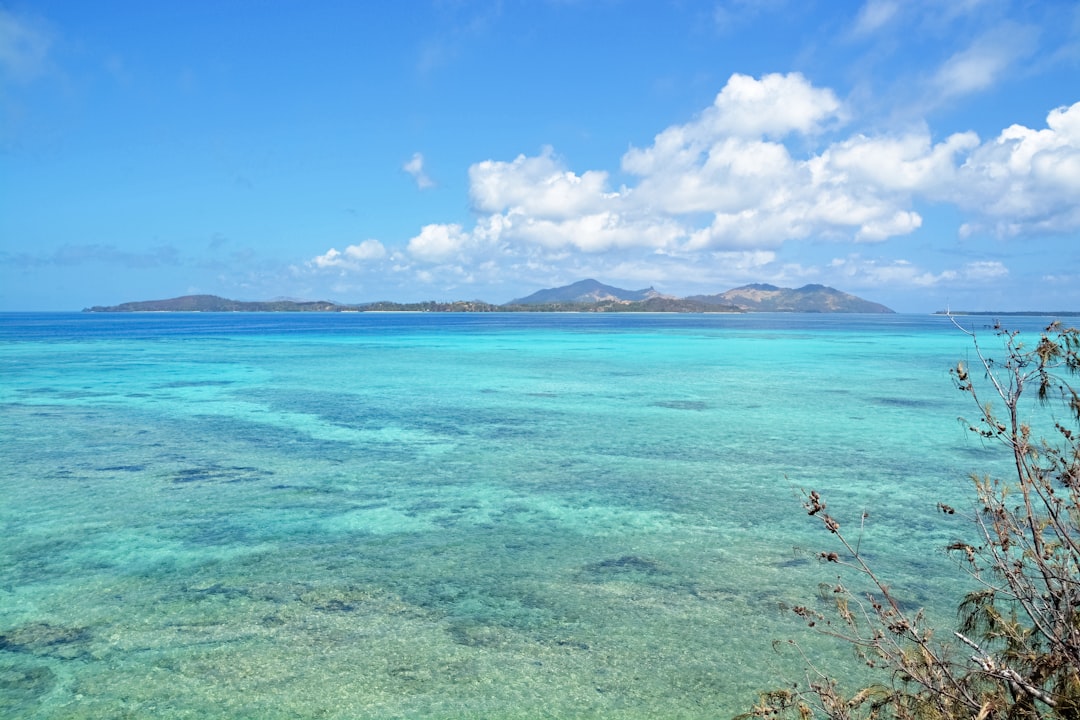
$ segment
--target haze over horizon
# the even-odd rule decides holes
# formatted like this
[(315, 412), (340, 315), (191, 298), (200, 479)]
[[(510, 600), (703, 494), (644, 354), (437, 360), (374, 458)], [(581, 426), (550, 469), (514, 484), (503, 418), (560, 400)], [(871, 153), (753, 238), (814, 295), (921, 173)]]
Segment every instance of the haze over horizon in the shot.
[(713, 294), (755, 282), (791, 288), (820, 283), (908, 313), (953, 310), (1080, 311), (1080, 4), (1058, 0), (791, 2), (787, 0), (641, 3), (626, 1), (327, 3), (83, 3), (39, 0), (0, 4), (0, 310), (64, 310), (201, 293), (249, 301), (287, 297), (347, 302), (483, 299), (495, 303), (588, 278), (625, 289), (652, 287), (667, 295)]

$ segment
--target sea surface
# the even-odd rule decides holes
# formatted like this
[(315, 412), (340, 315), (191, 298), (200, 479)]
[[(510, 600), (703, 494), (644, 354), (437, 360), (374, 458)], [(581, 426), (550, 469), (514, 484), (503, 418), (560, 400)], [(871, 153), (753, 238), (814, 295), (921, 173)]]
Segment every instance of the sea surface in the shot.
[[(817, 637), (789, 609), (796, 604), (824, 606), (818, 584), (835, 582), (837, 567), (815, 559), (834, 542), (801, 508), (803, 488), (821, 491), (830, 511), (905, 601), (948, 623), (967, 581), (941, 548), (968, 531), (964, 520), (935, 510), (940, 500), (961, 508), (970, 505), (970, 474), (1004, 468), (1002, 450), (980, 443), (957, 418), (975, 411), (947, 374), (956, 361), (975, 359), (970, 339), (942, 316), (883, 315), (309, 314), (39, 314), (0, 314), (0, 718), (724, 718), (748, 709), (761, 690), (800, 680), (802, 664), (787, 640), (796, 640), (815, 662), (842, 670), (855, 666), (849, 649)], [(960, 318), (994, 348), (989, 318)], [(1010, 325), (1036, 331), (1045, 318), (1008, 318)]]

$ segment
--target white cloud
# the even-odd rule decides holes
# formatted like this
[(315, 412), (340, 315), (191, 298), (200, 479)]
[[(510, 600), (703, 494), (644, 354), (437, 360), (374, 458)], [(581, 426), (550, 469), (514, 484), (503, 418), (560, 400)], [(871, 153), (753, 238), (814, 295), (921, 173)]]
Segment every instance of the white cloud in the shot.
[(38, 23), (28, 18), (18, 16), (0, 7), (0, 70), (6, 76), (18, 82), (27, 82), (41, 74), (45, 69), (51, 42), (48, 32)]
[(864, 258), (858, 255), (852, 255), (845, 258), (834, 259), (829, 265), (829, 270), (839, 276), (857, 280), (864, 287), (907, 287), (930, 288), (953, 284), (972, 285), (977, 286), (999, 281), (1009, 274), (1007, 268), (999, 261), (973, 261), (956, 268), (946, 269), (936, 273), (920, 267), (906, 260), (880, 261)]
[(813, 87), (799, 72), (785, 75), (777, 74), (764, 75), (760, 80), (744, 75), (734, 74), (717, 97), (712, 108), (702, 118), (703, 124), (711, 133), (755, 137), (762, 135), (779, 138), (791, 133), (812, 134), (820, 131), (827, 120), (838, 119), (841, 107), (832, 90)]
[[(762, 204), (762, 199), (785, 187), (810, 180), (805, 168), (800, 168), (782, 144), (760, 140), (720, 137), (709, 147), (700, 151), (689, 145), (676, 146), (671, 135), (663, 138), (664, 147), (654, 146), (645, 151), (631, 150), (623, 159), (623, 168), (642, 177), (634, 192), (638, 203), (671, 214), (682, 214), (700, 212), (733, 212)], [(650, 154), (649, 160), (644, 160), (644, 153)]]
[[(778, 249), (788, 243), (834, 241), (877, 243), (915, 233), (923, 224), (919, 203), (951, 205), (969, 214), (961, 235), (991, 230), (1003, 236), (1080, 229), (1080, 103), (1050, 112), (1043, 130), (1014, 125), (985, 143), (973, 132), (956, 133), (936, 141), (924, 127), (901, 133), (857, 134), (823, 143), (818, 131), (843, 121), (844, 108), (831, 91), (816, 88), (800, 75), (770, 75), (758, 80), (735, 74), (711, 106), (692, 121), (662, 130), (648, 147), (628, 149), (621, 161), (628, 183), (614, 188), (607, 170), (574, 170), (550, 148), (508, 161), (485, 160), (469, 167), (469, 197), (477, 219), (470, 229), (454, 223), (426, 224), (395, 259), (394, 273), (449, 288), (480, 282), (498, 283), (508, 276), (643, 278), (651, 267), (656, 278), (695, 283), (708, 278), (818, 281), (831, 274), (861, 287), (898, 286), (929, 288), (954, 283), (978, 286), (999, 281), (1009, 273), (1001, 262), (983, 261), (932, 271), (904, 261), (872, 261), (853, 256), (824, 268), (778, 263)], [(314, 258), (310, 266), (362, 272), (387, 251), (374, 240)], [(422, 159), (418, 155), (413, 170), (422, 173)]]
[(998, 261), (978, 261), (965, 264), (960, 273), (961, 277), (968, 280), (987, 281), (998, 280), (1007, 276), (1009, 272), (1005, 265)]
[(672, 246), (686, 231), (671, 218), (640, 213), (622, 193), (608, 190), (606, 172), (588, 171), (579, 175), (567, 169), (550, 148), (544, 148), (538, 157), (520, 156), (511, 162), (483, 161), (470, 167), (470, 195), (474, 209), (487, 215), (474, 232), (476, 240), (514, 242), (554, 249), (572, 247), (588, 252), (598, 252), (615, 248), (636, 247), (658, 248)]
[(980, 37), (967, 48), (951, 56), (939, 69), (934, 78), (934, 83), (943, 97), (947, 98), (985, 90), (995, 84), (1006, 70), (1018, 60), (1031, 53), (1036, 44), (1033, 31), (1029, 28), (1013, 23), (1007, 23)]
[(407, 247), (409, 254), (420, 260), (434, 262), (445, 260), (463, 251), (470, 242), (471, 236), (463, 231), (460, 225), (454, 224), (429, 224), (422, 228), (420, 234), (409, 240)]
[(958, 169), (958, 183), (946, 197), (962, 208), (977, 214), (978, 218), (964, 226), (965, 234), (987, 229), (1006, 236), (1034, 232), (1065, 232), (1080, 229), (1080, 124), (1080, 101), (1069, 107), (1057, 108), (1048, 114), (1046, 128), (1039, 131), (1016, 124), (1002, 131), (997, 138), (974, 149)]
[(773, 14), (791, 12), (787, 6), (787, 0), (719, 0), (715, 5), (712, 12), (712, 18), (717, 30), (722, 33), (728, 33), (734, 31), (739, 27), (754, 21), (763, 14)]
[(868, 218), (862, 222), (856, 235), (857, 240), (872, 242), (882, 241), (891, 237), (909, 234), (922, 226), (922, 217), (916, 212), (898, 210), (891, 215), (873, 218)]
[(819, 169), (822, 173), (830, 173), (833, 181), (854, 185), (867, 185), (889, 192), (925, 192), (936, 187), (952, 187), (956, 181), (956, 156), (979, 146), (978, 136), (973, 133), (957, 133), (934, 146), (929, 135), (925, 132), (896, 136), (870, 137), (858, 135), (834, 144), (822, 154)]
[(377, 260), (386, 256), (386, 249), (378, 240), (368, 239), (356, 245), (347, 246), (343, 252), (331, 247), (327, 252), (312, 259), (308, 264), (313, 267), (322, 269), (333, 268), (354, 269), (359, 267), (366, 261)]
[(799, 73), (786, 75), (774, 74), (764, 76), (761, 80), (738, 74), (732, 75), (711, 106), (690, 123), (670, 127), (656, 136), (652, 146), (646, 149), (631, 148), (623, 157), (622, 166), (625, 171), (637, 175), (651, 175), (666, 167), (681, 168), (693, 165), (716, 144), (735, 139), (758, 141), (764, 136), (775, 140), (793, 133), (808, 135), (817, 134), (828, 122), (837, 122), (843, 119), (841, 105), (831, 90), (815, 88)]
[(521, 155), (510, 162), (487, 160), (470, 167), (470, 198), (481, 219), (471, 233), (454, 226), (430, 226), (410, 242), (410, 253), (423, 260), (444, 258), (478, 242), (498, 242), (556, 251), (570, 248), (593, 253), (634, 247), (678, 251), (773, 249), (788, 241), (808, 239), (844, 239), (875, 243), (916, 231), (923, 219), (912, 207), (913, 197), (954, 185), (957, 157), (979, 144), (975, 134), (958, 133), (935, 145), (927, 133), (877, 137), (856, 136), (825, 148), (821, 153), (797, 157), (777, 137), (794, 133), (807, 139), (826, 125), (843, 120), (843, 107), (831, 91), (816, 88), (800, 75), (767, 75), (759, 80), (734, 74), (711, 107), (690, 123), (669, 127), (657, 135), (651, 147), (630, 149), (622, 158), (622, 170), (638, 178), (637, 185), (612, 190), (606, 171), (573, 172), (547, 147), (534, 157)]
[(854, 31), (856, 35), (866, 35), (877, 31), (892, 20), (899, 10), (899, 4), (894, 0), (868, 0), (860, 10), (856, 19)]
[(432, 188), (435, 184), (427, 174), (424, 168), (424, 158), (421, 152), (416, 152), (408, 162), (403, 165), (402, 169), (413, 177), (416, 183), (418, 188), (422, 190)]
[(685, 231), (679, 224), (669, 219), (648, 217), (636, 219), (628, 218), (615, 212), (600, 212), (558, 220), (519, 215), (503, 216), (504, 223), (500, 237), (509, 240), (521, 241), (553, 249), (572, 247), (588, 252), (599, 252), (617, 248), (641, 247), (646, 248), (661, 248), (673, 246)]
[[(651, 147), (627, 151), (622, 160), (623, 170), (640, 177), (640, 183), (626, 197), (636, 206), (669, 215), (712, 213), (712, 224), (689, 232), (689, 249), (720, 248), (774, 247), (786, 241), (815, 237), (847, 236), (859, 241), (877, 241), (912, 232), (921, 225), (921, 218), (907, 207), (910, 200), (905, 189), (850, 181), (843, 168), (833, 166), (829, 155), (794, 158), (786, 145), (774, 138), (794, 133), (807, 137), (844, 118), (844, 109), (831, 91), (814, 87), (799, 74), (766, 76), (760, 80), (734, 74), (711, 107), (692, 123), (670, 127), (657, 135)], [(852, 147), (842, 156), (854, 168), (860, 155), (867, 157), (866, 168), (874, 167), (872, 156), (882, 154), (881, 149), (868, 145), (860, 149)], [(956, 142), (939, 151), (946, 156)]]
[(474, 164), (469, 171), (471, 200), (476, 210), (487, 213), (510, 211), (536, 217), (556, 219), (575, 217), (599, 210), (605, 206), (606, 201), (618, 195), (607, 191), (607, 172), (589, 171), (580, 176), (567, 170), (554, 156), (552, 148), (545, 148), (538, 157), (520, 155), (510, 163), (490, 160)]

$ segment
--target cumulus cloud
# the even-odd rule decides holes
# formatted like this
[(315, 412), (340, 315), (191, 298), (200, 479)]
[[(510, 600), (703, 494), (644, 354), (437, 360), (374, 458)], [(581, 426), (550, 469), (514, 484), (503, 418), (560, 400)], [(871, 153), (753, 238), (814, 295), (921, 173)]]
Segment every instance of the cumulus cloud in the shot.
[[(835, 167), (829, 154), (795, 157), (779, 138), (793, 134), (810, 138), (828, 125), (842, 123), (846, 112), (832, 91), (814, 87), (800, 74), (768, 75), (759, 80), (734, 74), (711, 107), (693, 122), (669, 128), (657, 135), (652, 146), (643, 149), (633, 148), (623, 156), (622, 169), (641, 178), (632, 196), (637, 204), (670, 215), (712, 213), (712, 223), (689, 232), (687, 247), (694, 249), (715, 248), (774, 247), (788, 240), (841, 235), (869, 243), (908, 233), (921, 226), (921, 218), (907, 207), (907, 189), (847, 181), (843, 168)], [(865, 144), (861, 149), (850, 148), (844, 157), (851, 166), (859, 159), (869, 168), (886, 148)]]
[(575, 247), (589, 253), (624, 247), (667, 247), (686, 233), (673, 219), (644, 214), (620, 192), (609, 190), (607, 172), (589, 171), (579, 175), (569, 170), (550, 148), (546, 148), (536, 157), (519, 156), (512, 162), (486, 161), (475, 164), (470, 168), (470, 195), (474, 209), (488, 216), (475, 233), (485, 241), (519, 242), (551, 248)]
[(765, 136), (782, 137), (792, 132), (811, 134), (819, 132), (826, 121), (836, 118), (841, 107), (834, 93), (829, 89), (815, 88), (800, 73), (764, 75), (760, 80), (744, 75), (734, 74), (717, 97), (712, 108), (703, 115), (699, 124), (710, 135), (722, 134), (749, 137)]
[(368, 239), (356, 245), (347, 246), (343, 252), (332, 247), (325, 253), (314, 258), (309, 262), (309, 266), (320, 269), (337, 268), (358, 268), (366, 261), (382, 259), (387, 254), (384, 246), (378, 240)]
[(571, 247), (587, 252), (599, 252), (621, 248), (661, 248), (671, 246), (686, 233), (680, 224), (668, 219), (658, 218), (628, 218), (616, 212), (599, 212), (561, 220), (557, 220), (513, 214), (505, 216), (500, 237), (509, 240), (521, 241), (552, 249)]
[[(599, 253), (634, 249), (672, 253), (710, 251), (770, 251), (788, 241), (832, 237), (874, 242), (911, 232), (921, 224), (921, 217), (907, 206), (911, 188), (899, 186), (876, 186), (865, 181), (876, 156), (889, 152), (911, 165), (907, 172), (930, 174), (940, 155), (947, 157), (957, 142), (946, 142), (929, 160), (916, 157), (923, 145), (905, 149), (866, 141), (861, 148), (846, 147), (834, 167), (829, 155), (793, 156), (783, 137), (813, 138), (826, 127), (844, 122), (845, 111), (832, 90), (815, 87), (805, 77), (795, 73), (756, 78), (734, 74), (709, 107), (690, 122), (662, 130), (649, 147), (631, 148), (622, 158), (622, 171), (638, 179), (635, 185), (612, 188), (609, 172), (598, 170), (574, 171), (549, 147), (534, 156), (521, 155), (510, 161), (484, 160), (469, 167), (470, 202), (479, 219), (472, 229), (445, 223), (429, 224), (408, 241), (407, 252), (417, 262), (436, 263), (494, 252)], [(317, 260), (324, 267), (352, 262), (342, 254), (328, 254)], [(423, 170), (420, 159), (411, 169)]]
[(957, 181), (956, 158), (978, 146), (979, 140), (975, 133), (957, 133), (934, 145), (928, 132), (920, 132), (894, 136), (870, 137), (860, 134), (834, 144), (824, 151), (816, 166), (823, 173), (828, 173), (832, 182), (875, 187), (887, 192), (915, 192), (954, 186)]
[(815, 88), (799, 72), (786, 75), (770, 74), (758, 80), (741, 74), (732, 75), (711, 106), (692, 122), (668, 128), (656, 136), (651, 147), (643, 149), (632, 148), (622, 159), (624, 171), (638, 175), (649, 175), (668, 167), (686, 167), (695, 163), (719, 141), (737, 140), (760, 141), (761, 137), (779, 139), (792, 133), (808, 135), (820, 132), (829, 121), (840, 121), (843, 116), (840, 103), (831, 90)]
[(859, 135), (834, 143), (811, 161), (820, 187), (842, 188), (842, 192), (860, 198), (863, 213), (873, 207), (873, 198), (883, 203), (876, 221), (862, 223), (859, 233), (873, 232), (876, 222), (889, 218), (890, 210), (899, 223), (890, 227), (887, 221), (881, 235), (896, 235), (918, 226), (908, 206), (916, 198), (953, 204), (973, 217), (960, 228), (961, 236), (988, 231), (1004, 237), (1030, 233), (1065, 232), (1080, 229), (1080, 168), (1080, 103), (1050, 111), (1044, 130), (1012, 125), (994, 138), (983, 143), (974, 132), (957, 133), (935, 144), (927, 132), (875, 137)]
[(510, 211), (535, 217), (554, 219), (574, 217), (603, 209), (605, 201), (618, 196), (606, 189), (608, 176), (606, 172), (590, 171), (580, 176), (566, 170), (548, 146), (536, 157), (518, 156), (513, 162), (485, 161), (473, 165), (469, 171), (470, 195), (474, 208), (480, 212), (495, 213)]
[(422, 190), (432, 188), (435, 184), (432, 179), (428, 176), (424, 168), (424, 158), (421, 152), (416, 152), (408, 162), (404, 164), (402, 169), (414, 178), (418, 188)]
[(994, 139), (975, 148), (957, 170), (959, 184), (946, 197), (962, 208), (976, 214), (977, 218), (961, 229), (966, 235), (986, 228), (1006, 237), (1029, 232), (1067, 232), (1080, 228), (1080, 129), (1080, 101), (1068, 107), (1057, 108), (1048, 114), (1046, 128), (1037, 130), (1016, 124), (1005, 129)]
[[(1045, 131), (1013, 126), (985, 144), (972, 132), (955, 133), (935, 143), (926, 129), (899, 134), (854, 135), (825, 146), (820, 152), (798, 156), (769, 134), (813, 135), (822, 125), (843, 120), (843, 109), (832, 93), (813, 87), (800, 75), (767, 76), (759, 80), (735, 75), (713, 105), (692, 122), (663, 130), (647, 148), (631, 148), (622, 158), (622, 169), (639, 180), (631, 187), (610, 188), (608, 173), (600, 171), (572, 172), (548, 148), (536, 157), (520, 156), (511, 162), (484, 161), (470, 168), (473, 207), (494, 222), (496, 238), (554, 248), (572, 247), (591, 252), (633, 247), (668, 250), (767, 249), (802, 239), (839, 239), (873, 243), (909, 234), (921, 227), (924, 219), (915, 208), (916, 201), (951, 202), (983, 218), (966, 227), (973, 232), (988, 221), (1000, 235), (1080, 227), (1080, 104), (1050, 112)], [(773, 111), (791, 97), (796, 99), (782, 118)], [(758, 122), (755, 136), (748, 135), (757, 112), (772, 116)]]
[[(959, 132), (937, 140), (924, 128), (874, 134), (858, 133), (827, 141), (823, 129), (842, 127), (847, 111), (831, 90), (816, 87), (799, 74), (752, 77), (733, 75), (710, 106), (690, 121), (663, 129), (647, 147), (631, 147), (620, 160), (625, 182), (616, 187), (608, 170), (571, 168), (551, 147), (509, 160), (484, 160), (469, 167), (469, 199), (477, 220), (470, 229), (454, 222), (423, 225), (390, 269), (431, 283), (464, 284), (506, 273), (644, 278), (651, 267), (655, 277), (690, 282), (708, 267), (712, 277), (820, 278), (819, 272), (859, 279), (856, 285), (930, 287), (951, 283), (985, 284), (998, 281), (1009, 273), (1000, 262), (982, 261), (935, 272), (900, 260), (878, 261), (848, 258), (823, 269), (780, 264), (778, 250), (787, 243), (836, 241), (878, 243), (915, 233), (923, 224), (919, 203), (952, 205), (970, 216), (960, 234), (992, 232), (1002, 236), (1080, 229), (1080, 104), (1050, 111), (1044, 129), (1013, 125), (985, 142), (973, 132)], [(333, 249), (311, 261), (313, 267), (358, 270), (387, 253), (378, 241), (370, 240), (339, 252)], [(422, 171), (421, 158), (412, 169)]]
[(459, 254), (470, 242), (472, 236), (464, 231), (460, 225), (454, 224), (430, 224), (423, 227), (420, 234), (409, 240), (407, 247), (409, 254), (418, 259), (431, 262), (445, 260)]

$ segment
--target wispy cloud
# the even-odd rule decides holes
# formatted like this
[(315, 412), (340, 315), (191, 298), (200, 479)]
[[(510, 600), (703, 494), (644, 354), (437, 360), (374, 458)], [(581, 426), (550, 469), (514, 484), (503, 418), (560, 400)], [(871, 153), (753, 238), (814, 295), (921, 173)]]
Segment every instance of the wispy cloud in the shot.
[(174, 246), (164, 245), (145, 252), (134, 252), (122, 250), (108, 244), (69, 244), (61, 247), (52, 252), (39, 254), (29, 253), (0, 253), (0, 264), (26, 268), (46, 266), (77, 266), (95, 264), (109, 265), (132, 269), (141, 269), (162, 266), (173, 266), (182, 264), (179, 251)]
[(52, 42), (51, 35), (42, 21), (28, 16), (18, 15), (0, 7), (0, 70), (6, 78), (16, 82), (27, 82), (33, 80), (45, 71)]
[(1013, 23), (1005, 23), (979, 37), (967, 47), (948, 58), (934, 75), (933, 84), (942, 100), (985, 90), (995, 85), (1019, 59), (1029, 56), (1036, 47), (1037, 31), (1033, 28)]
[(959, 285), (976, 286), (999, 280), (1010, 274), (1005, 265), (999, 261), (974, 261), (934, 273), (907, 260), (882, 261), (851, 255), (844, 258), (836, 258), (830, 264), (828, 270), (836, 276), (864, 287), (899, 286), (919, 288), (932, 288), (944, 285), (954, 286)]
[(889, 23), (897, 14), (901, 5), (895, 0), (868, 0), (860, 10), (856, 17), (853, 33), (857, 36), (863, 36), (876, 32)]
[(787, 0), (722, 0), (716, 3), (712, 11), (712, 20), (717, 31), (723, 34), (733, 32), (743, 25), (753, 22), (761, 15), (783, 12), (788, 4)]
[(424, 158), (421, 152), (416, 152), (409, 161), (404, 164), (402, 169), (414, 178), (418, 188), (422, 190), (432, 188), (435, 184), (425, 171), (424, 166)]
[(419, 48), (416, 66), (420, 75), (428, 75), (455, 61), (462, 53), (467, 51), (470, 43), (492, 31), (502, 14), (501, 2), (480, 4), (451, 2), (449, 3), (436, 3), (436, 9), (440, 15), (440, 33), (425, 40)]

